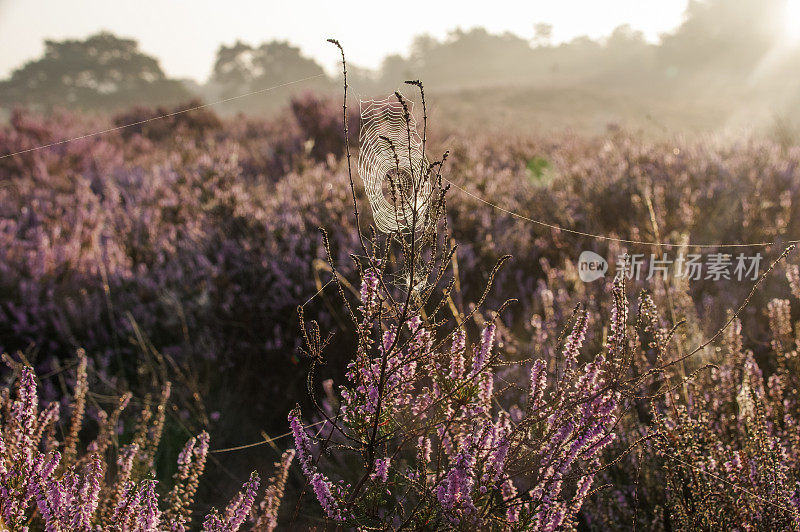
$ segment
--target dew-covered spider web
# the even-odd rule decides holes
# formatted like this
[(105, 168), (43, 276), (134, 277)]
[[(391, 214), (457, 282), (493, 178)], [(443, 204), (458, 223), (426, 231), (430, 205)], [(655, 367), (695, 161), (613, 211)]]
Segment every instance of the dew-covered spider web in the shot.
[(423, 227), (432, 189), (431, 181), (427, 171), (428, 163), (424, 157), (422, 143), (412, 111), (412, 102), (406, 102), (409, 109), (408, 122), (402, 103), (392, 96), (383, 100), (364, 100), (360, 102), (361, 123), (358, 168), (373, 214), (376, 227), (384, 233), (411, 231), (417, 231)]

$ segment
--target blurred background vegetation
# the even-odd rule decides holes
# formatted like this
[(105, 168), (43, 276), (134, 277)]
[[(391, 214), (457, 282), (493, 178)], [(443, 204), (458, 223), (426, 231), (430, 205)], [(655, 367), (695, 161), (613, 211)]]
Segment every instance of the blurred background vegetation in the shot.
[[(800, 43), (798, 37), (776, 29), (786, 27), (786, 0), (693, 0), (688, 3), (683, 23), (654, 45), (629, 26), (620, 26), (604, 39), (581, 37), (557, 45), (552, 42), (553, 26), (535, 23), (535, 36), (530, 41), (510, 33), (493, 34), (480, 27), (452, 31), (444, 40), (419, 34), (406, 54), (386, 56), (379, 70), (351, 67), (351, 84), (357, 96), (383, 95), (410, 78), (423, 80), (432, 98), (432, 116), (455, 126), (513, 128), (527, 132), (566, 128), (599, 133), (611, 124), (655, 134), (673, 131), (691, 133), (753, 131), (770, 134), (782, 142), (791, 142), (800, 124)], [(7, 109), (22, 105), (43, 109), (62, 107), (96, 111), (118, 110), (136, 105), (170, 105), (196, 98), (210, 102), (314, 76), (321, 76), (305, 82), (214, 107), (221, 114), (275, 114), (297, 92), (309, 90), (331, 94), (337, 92), (341, 82), (325, 73), (323, 67), (289, 42), (271, 41), (258, 44), (239, 42), (219, 47), (210, 77), (204, 81), (168, 79), (157, 59), (139, 51), (136, 41), (101, 32), (84, 40), (47, 41), (43, 56), (21, 66), (0, 84), (0, 107)]]
[[(286, 432), (286, 413), (297, 401), (310, 411), (295, 309), (330, 279), (317, 227), (329, 229), (335, 261), (352, 283), (357, 282), (348, 255), (356, 248), (341, 134), (341, 81), (288, 41), (221, 45), (208, 80), (173, 79), (131, 39), (101, 32), (82, 40), (47, 41), (42, 56), (21, 66), (0, 83), (0, 154), (21, 151), (307, 78), (304, 82), (248, 97), (0, 161), (0, 351), (21, 351), (48, 375), (58, 376), (80, 346), (92, 355), (92, 378), (103, 383), (107, 398), (131, 388), (140, 396), (174, 378), (173, 410), (167, 424), (160, 474), (168, 479), (176, 454), (188, 436), (208, 428), (216, 449), (237, 446)], [(378, 70), (350, 66), (352, 138), (358, 137), (357, 97), (384, 96), (408, 79), (422, 79), (429, 97), (432, 154), (449, 149), (448, 175), (478, 196), (529, 216), (584, 231), (644, 239), (656, 239), (647, 205), (654, 204), (661, 236), (672, 241), (777, 241), (765, 256), (781, 252), (781, 235), (800, 233), (800, 105), (800, 42), (775, 29), (784, 27), (785, 0), (692, 0), (681, 25), (654, 45), (629, 26), (618, 27), (609, 37), (554, 43), (552, 26), (538, 23), (533, 40), (476, 28), (453, 31), (444, 39), (418, 35), (405, 55), (388, 55)], [(571, 264), (587, 248), (612, 259), (623, 250), (529, 225), (464, 195), (452, 193), (448, 214), (459, 249), (459, 305), (479, 299), (487, 273), (502, 253), (516, 258), (498, 277), (487, 307), (496, 308), (509, 296), (521, 301), (506, 312), (507, 328), (544, 346), (519, 349), (537, 356), (550, 356), (535, 317), (542, 316), (550, 339), (556, 338), (579, 300), (602, 321), (606, 296), (601, 287), (580, 283)], [(255, 447), (213, 456), (201, 502), (230, 497), (256, 463), (265, 471), (288, 443), (281, 439), (275, 447)], [(697, 283), (685, 314), (699, 313), (692, 339), (724, 320), (724, 311), (740, 302), (750, 287)], [(766, 301), (785, 292), (783, 285), (760, 293), (742, 318), (759, 362), (769, 344)], [(325, 331), (345, 329), (335, 295), (323, 293), (305, 308)], [(352, 340), (339, 334), (320, 376), (340, 382)], [(52, 396), (67, 384), (51, 378), (43, 390)], [(749, 142), (743, 132), (771, 138)], [(691, 137), (714, 137), (697, 143)]]

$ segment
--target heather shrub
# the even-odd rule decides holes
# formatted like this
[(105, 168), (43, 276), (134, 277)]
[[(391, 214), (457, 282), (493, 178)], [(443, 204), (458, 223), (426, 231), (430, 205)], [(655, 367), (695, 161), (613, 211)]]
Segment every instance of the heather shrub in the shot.
[[(183, 146), (192, 150), (164, 165), (123, 167), (120, 150), (130, 148), (111, 136), (66, 144), (56, 153), (27, 154), (20, 160), (4, 159), (3, 222), (2, 332), (0, 342), (6, 351), (35, 349), (30, 355), (45, 372), (79, 346), (88, 348), (107, 377), (136, 385), (138, 364), (169, 367), (191, 362), (186, 378), (201, 377), (237, 364), (242, 367), (274, 356), (287, 363), (294, 350), (297, 323), (290, 310), (315, 287), (315, 278), (326, 281), (327, 271), (317, 269), (314, 261), (325, 256), (317, 242), (304, 237), (338, 211), (346, 228), (345, 192), (329, 187), (328, 162), (304, 172), (305, 188), (295, 186), (296, 171), (276, 184), (267, 178), (241, 183), (236, 147), (226, 141), (210, 155), (204, 150), (211, 145), (206, 137), (188, 137)], [(265, 387), (275, 394), (288, 381), (303, 382), (289, 364)], [(48, 134), (37, 137), (43, 143), (57, 136), (54, 123), (36, 123)], [(346, 249), (352, 237), (341, 232), (331, 239)], [(133, 164), (142, 164), (141, 154), (134, 154)], [(20, 117), (17, 123), (21, 127), (32, 119)], [(264, 382), (250, 383), (263, 393)], [(151, 141), (135, 135), (131, 143)], [(263, 337), (241, 331), (266, 331)], [(300, 211), (285, 206), (303, 204)], [(17, 130), (11, 140), (23, 135)]]
[[(8, 352), (35, 346), (49, 356), (65, 356), (79, 346), (107, 359), (134, 360), (141, 349), (132, 338), (131, 317), (155, 348), (179, 359), (287, 360), (296, 345), (297, 322), (291, 310), (331, 278), (318, 262), (325, 254), (311, 235), (319, 225), (326, 226), (335, 249), (352, 250), (353, 226), (349, 211), (341, 147), (326, 154), (316, 151), (342, 138), (332, 123), (337, 104), (313, 102), (305, 107), (297, 102), (292, 113), (269, 121), (240, 118), (225, 121), (223, 130), (178, 134), (155, 143), (141, 134), (112, 133), (1, 160), (3, 230), (1, 344)], [(593, 140), (571, 136), (549, 139), (478, 135), (447, 137), (451, 178), (472, 193), (511, 210), (578, 230), (645, 239), (655, 238), (645, 198), (651, 198), (661, 239), (675, 241), (690, 233), (695, 240), (771, 240), (796, 230), (794, 171), (797, 151), (782, 152), (767, 142), (724, 146), (678, 143), (678, 156), (671, 143), (643, 144), (621, 133)], [(507, 297), (518, 297), (520, 303), (508, 309), (507, 324), (518, 333), (530, 328), (531, 315), (540, 313), (537, 291), (550, 275), (565, 277), (555, 296), (574, 300), (554, 309), (566, 315), (582, 296), (589, 309), (601, 313), (599, 285), (585, 285), (568, 271), (582, 249), (591, 249), (613, 260), (621, 249), (585, 238), (541, 228), (497, 210), (455, 190), (446, 207), (452, 235), (460, 245), (456, 258), (461, 279), (452, 297), (463, 303), (478, 300), (483, 290), (480, 273), (488, 271), (500, 255), (510, 253), (515, 260), (499, 273), (488, 304), (496, 308)], [(44, 120), (20, 113), (2, 133), (3, 148), (13, 152), (103, 126), (72, 115)], [(691, 290), (696, 302), (706, 295), (721, 298), (719, 308), (730, 307), (743, 295), (735, 286), (719, 293), (715, 284), (700, 281)], [(526, 177), (526, 163), (534, 154), (550, 161), (554, 178), (545, 186), (533, 186)], [(311, 302), (316, 318), (327, 325), (338, 323), (322, 299)], [(437, 150), (445, 137), (433, 131), (430, 148)], [(248, 335), (241, 331), (269, 331), (265, 337)], [(771, 296), (759, 294), (758, 305), (765, 305)], [(350, 264), (342, 250), (342, 268)], [(626, 217), (610, 216), (624, 209)]]
[[(699, 350), (706, 342), (676, 334), (677, 328), (658, 311), (650, 295), (643, 292), (638, 303), (638, 318), (630, 336), (639, 373), (671, 365), (661, 383), (642, 381), (638, 393), (632, 397), (630, 414), (620, 420), (617, 441), (607, 449), (620, 458), (598, 476), (609, 488), (584, 506), (582, 512), (591, 530), (626, 530), (639, 525), (652, 530), (743, 529), (796, 530), (800, 525), (800, 514), (797, 510), (798, 484), (796, 454), (796, 368), (796, 342), (789, 300), (776, 299), (769, 303), (767, 311), (771, 341), (757, 353), (746, 347), (741, 319), (736, 315), (729, 316), (728, 326), (718, 332), (715, 348)], [(786, 266), (790, 286), (796, 286), (797, 265)], [(640, 441), (637, 452), (620, 453)]]
[[(547, 530), (584, 528), (618, 528), (621, 518), (635, 527), (640, 520), (653, 529), (708, 529), (718, 527), (798, 528), (798, 486), (789, 457), (795, 437), (780, 430), (798, 426), (786, 412), (787, 347), (792, 331), (788, 301), (774, 300), (769, 305), (769, 322), (779, 366), (769, 381), (779, 408), (766, 406), (762, 375), (751, 353), (743, 356), (739, 314), (753, 298), (756, 289), (709, 341), (702, 340), (702, 328), (695, 323), (679, 336), (678, 312), (697, 320), (686, 282), (654, 281), (657, 298), (669, 303), (669, 320), (660, 317), (654, 298), (645, 291), (639, 296), (637, 323), (629, 324), (625, 281), (615, 280), (608, 328), (599, 342), (600, 352), (587, 362), (579, 360), (590, 320), (582, 306), (576, 306), (560, 353), (542, 345), (555, 336), (554, 319), (569, 297), (550, 287), (575, 275), (550, 268), (546, 257), (539, 261), (548, 278), (536, 290), (542, 311), (529, 321), (542, 358), (522, 358), (512, 349), (501, 359), (494, 342), (499, 328), (508, 343), (515, 344), (513, 331), (501, 326), (498, 313), (482, 327), (477, 345), (469, 350), (464, 325), (477, 316), (489, 290), (464, 313), (452, 299), (459, 276), (444, 273), (457, 254), (446, 226), (438, 217), (446, 218), (446, 192), (441, 175), (443, 160), (429, 165), (422, 160), (416, 176), (410, 168), (414, 200), (400, 209), (397, 196), (405, 193), (388, 177), (399, 229), (361, 243), (364, 255), (353, 258), (361, 275), (360, 303), (354, 313), (341, 285), (339, 291), (351, 315), (358, 345), (342, 386), (324, 381), (325, 398), (316, 402), (316, 436), (311, 437), (296, 409), (288, 416), (301, 469), (326, 518), (352, 527), (399, 528), (482, 528)], [(635, 210), (646, 203), (652, 234), (633, 237), (657, 240), (672, 233), (664, 202), (665, 188), (655, 187), (642, 171), (623, 181), (629, 189), (613, 190), (613, 200)], [(314, 371), (332, 338), (323, 340), (317, 323), (305, 324), (303, 307), (299, 316), (312, 368), (308, 389), (314, 396)], [(435, 181), (435, 206), (417, 208), (416, 196), (427, 179)], [(708, 346), (725, 332), (728, 359), (720, 364)], [(585, 505), (597, 476), (613, 493)], [(770, 237), (777, 239), (791, 219), (789, 194), (782, 194), (783, 226)], [(789, 268), (788, 279), (796, 288), (800, 275), (796, 267)], [(643, 464), (645, 453), (654, 455), (655, 469)], [(410, 133), (408, 109), (398, 92)], [(639, 515), (640, 494), (649, 506)], [(488, 284), (501, 281), (494, 268)], [(739, 413), (728, 411), (733, 396)], [(418, 218), (433, 219), (418, 229)], [(393, 279), (405, 279), (398, 292)], [(787, 250), (763, 275), (785, 258)]]
[[(623, 281), (615, 287), (610, 336), (603, 351), (586, 364), (578, 361), (588, 325), (588, 315), (580, 308), (573, 313), (573, 325), (563, 344), (563, 366), (552, 375), (544, 358), (510, 359), (501, 355), (502, 338), (510, 336), (500, 322), (501, 311), (483, 325), (478, 313), (506, 256), (492, 270), (482, 297), (465, 312), (450, 298), (457, 281), (449, 267), (456, 252), (445, 223), (447, 192), (441, 173), (447, 156), (433, 163), (425, 162), (426, 130), (422, 132), (421, 157), (412, 157), (410, 112), (403, 96), (395, 94), (402, 107), (409, 139), (406, 171), (410, 183), (404, 188), (389, 175), (390, 198), (396, 220), (385, 236), (372, 227), (373, 238), (366, 240), (357, 227), (364, 256), (354, 256), (362, 282), (357, 305), (349, 303), (338, 277), (339, 293), (352, 321), (357, 346), (341, 386), (325, 381), (325, 399), (314, 400), (320, 428), (313, 438), (302, 422), (299, 407), (288, 415), (299, 464), (326, 518), (353, 527), (436, 529), (443, 527), (553, 530), (576, 527), (578, 513), (592, 486), (603, 449), (614, 440), (620, 396), (618, 389), (629, 371), (626, 346), (627, 308)], [(317, 322), (305, 323), (303, 306), (298, 307), (308, 357), (312, 360), (309, 391), (314, 395), (314, 371), (332, 338), (323, 339)], [(394, 154), (397, 175), (402, 175), (398, 147), (391, 138), (382, 137)], [(476, 345), (467, 341), (467, 327), (473, 320), (480, 326)], [(420, 82), (407, 82), (420, 88), (425, 115), (424, 95)], [(394, 141), (403, 143), (402, 133)]]
[[(723, 357), (715, 369), (686, 387), (684, 405), (676, 392), (666, 394), (662, 415), (657, 418), (661, 434), (654, 442), (656, 455), (663, 458), (668, 502), (672, 522), (677, 528), (734, 527), (746, 522), (755, 529), (800, 529), (800, 487), (797, 461), (798, 417), (796, 389), (798, 385), (797, 338), (788, 300), (775, 299), (767, 306), (771, 334), (770, 351), (761, 355), (762, 363), (758, 364), (753, 351), (744, 347), (740, 322), (735, 320), (722, 345)], [(789, 267), (789, 280), (797, 279), (797, 266)]]
[[(132, 398), (130, 394), (123, 395), (110, 413), (100, 409), (96, 414), (95, 438), (84, 448), (81, 442), (81, 432), (85, 434), (87, 402), (89, 395), (86, 356), (79, 351), (76, 382), (72, 402), (68, 405), (69, 417), (61, 421), (61, 402), (52, 402), (42, 409), (33, 368), (4, 357), (16, 375), (14, 393), (7, 387), (2, 389), (0, 438), (0, 525), (11, 530), (136, 530), (147, 531), (188, 529), (192, 524), (192, 504), (208, 458), (209, 436), (206, 431), (189, 439), (177, 459), (178, 467), (168, 491), (153, 474), (154, 460), (163, 431), (171, 383), (166, 383), (156, 404), (145, 403), (131, 430), (119, 435), (118, 426)], [(257, 473), (253, 472), (241, 491), (222, 512), (212, 509), (201, 525), (204, 531), (235, 531), (248, 522), (254, 525), (252, 530), (274, 530), (277, 525), (277, 514), (293, 452), (288, 450), (275, 466), (276, 474), (269, 482), (262, 501), (256, 506), (260, 481)]]
[[(197, 135), (202, 136), (220, 129), (223, 125), (214, 112), (206, 108), (194, 109), (203, 106), (202, 101), (195, 99), (170, 109), (163, 107), (152, 109), (140, 106), (115, 116), (113, 120), (114, 125), (120, 129), (120, 133), (125, 140), (138, 135), (156, 142), (163, 141), (169, 137), (176, 135)], [(154, 119), (166, 115), (167, 118)]]
[[(612, 242), (538, 225), (506, 211), (587, 233), (663, 242), (774, 242), (757, 248), (772, 259), (797, 230), (797, 149), (763, 141), (644, 140), (623, 130), (592, 138), (567, 134), (523, 138), (504, 133), (428, 131), (428, 152), (450, 154), (421, 172), (436, 182), (435, 204), (422, 232), (385, 235), (367, 230), (374, 222), (360, 184), (348, 171), (340, 103), (307, 94), (275, 118), (218, 118), (204, 109), (0, 160), (0, 349), (19, 353), (42, 375), (61, 375), (78, 347), (86, 347), (97, 380), (139, 398), (171, 379), (173, 410), (160, 443), (138, 443), (137, 428), (151, 435), (156, 410), (133, 421), (113, 404), (108, 414), (91, 414), (75, 443), (50, 433), (59, 423), (47, 405), (64, 397), (64, 387), (42, 377), (36, 414), (42, 437), (26, 444), (33, 468), (5, 477), (14, 490), (5, 523), (35, 528), (61, 522), (90, 495), (99, 501), (80, 523), (105, 524), (124, 500), (127, 523), (148, 522), (157, 509), (161, 520), (214, 529), (246, 521), (260, 529), (278, 527), (277, 505), (284, 488), (295, 512), (282, 511), (282, 524), (376, 527), (538, 529), (792, 529), (797, 527), (796, 300), (786, 301), (786, 286), (764, 281), (719, 340), (683, 359), (717, 330), (748, 293), (751, 283), (665, 280), (583, 283), (574, 264), (581, 250), (593, 250), (612, 261), (624, 253), (650, 253), (656, 248)], [(160, 110), (137, 110), (109, 119), (60, 113), (44, 118), (18, 111), (0, 133), (3, 154), (150, 118)], [(261, 500), (250, 470), (270, 470), (273, 459), (259, 449), (223, 455), (224, 465), (208, 462), (208, 482), (196, 484), (197, 462), (208, 446), (203, 430), (223, 449), (284, 432), (289, 411), (298, 467), (289, 468), (290, 450)], [(68, 496), (54, 517), (46, 517), (24, 476), (51, 483)], [(791, 291), (800, 285), (795, 265), (785, 264)], [(86, 447), (103, 434), (108, 441), (99, 453)], [(3, 428), (6, 449), (23, 449)], [(3, 414), (4, 428), (28, 421)], [(358, 121), (350, 116), (347, 129), (355, 136)], [(544, 174), (532, 179), (531, 160)], [(360, 205), (360, 234), (352, 211)], [(247, 507), (261, 512), (241, 521)]]
[(324, 425), (314, 444), (295, 410), (289, 417), (300, 465), (327, 518), (353, 526), (402, 527), (437, 529), (442, 527), (553, 530), (575, 527), (579, 509), (590, 492), (605, 448), (614, 438), (613, 428), (618, 420), (620, 396), (613, 385), (624, 365), (625, 308), (618, 305), (608, 348), (586, 365), (578, 361), (588, 321), (584, 312), (576, 313), (574, 326), (564, 341), (562, 371), (554, 376), (542, 358), (509, 367), (497, 348), (497, 324), (486, 323), (475, 346), (470, 348), (462, 327), (443, 336), (446, 322), (422, 311), (410, 312), (400, 328), (393, 312), (379, 310), (390, 298), (382, 293), (377, 272), (365, 272), (358, 325), (359, 350), (337, 395), (331, 385), (319, 411)]
[[(291, 99), (290, 106), (293, 115), (309, 147), (308, 152), (311, 157), (318, 161), (325, 161), (329, 155), (340, 153), (345, 140), (343, 132), (340, 109), (330, 98), (321, 97), (311, 92), (306, 92)], [(357, 139), (359, 130), (359, 122), (357, 117), (351, 117), (348, 122), (348, 129)]]

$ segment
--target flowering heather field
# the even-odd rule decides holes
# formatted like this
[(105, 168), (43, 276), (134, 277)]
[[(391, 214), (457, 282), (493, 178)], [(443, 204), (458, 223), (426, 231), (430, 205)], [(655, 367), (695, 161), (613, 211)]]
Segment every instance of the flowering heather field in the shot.
[[(359, 123), (353, 115), (348, 123), (362, 235), (356, 227), (339, 102), (306, 94), (273, 119), (222, 118), (197, 110), (0, 160), (0, 351), (5, 352), (0, 413), (0, 528), (37, 530), (440, 529), (478, 530), (800, 530), (800, 329), (800, 273), (796, 252), (784, 250), (800, 233), (800, 149), (757, 140), (677, 139), (646, 141), (619, 129), (594, 138), (565, 133), (545, 137), (458, 130), (430, 123), (427, 141), (432, 167), (434, 187), (426, 228), (416, 238), (371, 232), (371, 213), (355, 169)], [(761, 278), (663, 278), (581, 281), (577, 265), (582, 251), (593, 251), (613, 264), (621, 254), (762, 254)], [(16, 113), (0, 131), (0, 154), (17, 152), (93, 131), (128, 125), (172, 110), (138, 109), (113, 117)], [(770, 242), (759, 247), (666, 248), (604, 240), (550, 228), (513, 216), (508, 211), (585, 233), (674, 244)]]

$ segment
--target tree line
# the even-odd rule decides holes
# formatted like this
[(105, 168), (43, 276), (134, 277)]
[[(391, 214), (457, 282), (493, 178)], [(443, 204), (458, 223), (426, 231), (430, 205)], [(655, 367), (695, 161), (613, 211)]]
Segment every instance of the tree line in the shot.
[[(641, 32), (622, 25), (604, 39), (577, 38), (562, 44), (552, 43), (552, 26), (535, 23), (535, 38), (528, 40), (510, 33), (494, 34), (482, 28), (457, 29), (441, 40), (424, 34), (417, 37), (406, 55), (388, 55), (376, 71), (352, 67), (351, 82), (362, 94), (393, 89), (405, 79), (424, 79), (428, 90), (443, 91), (508, 86), (588, 87), (675, 94), (677, 88), (689, 95), (703, 94), (716, 95), (721, 88), (776, 90), (795, 103), (800, 50), (784, 49), (776, 60), (764, 61), (777, 48), (785, 0), (690, 0), (683, 23), (655, 44), (647, 42)], [(168, 78), (156, 59), (140, 51), (136, 41), (104, 32), (80, 40), (46, 41), (44, 55), (23, 65), (0, 83), (0, 106), (29, 105), (44, 108), (60, 107), (108, 110), (144, 104), (170, 105), (196, 98), (216, 100), (315, 76), (301, 88), (334, 92), (340, 83), (326, 75), (322, 67), (287, 41), (271, 41), (256, 45), (241, 42), (219, 46), (212, 74), (205, 83)], [(231, 102), (225, 110), (270, 110), (299, 87), (287, 87), (254, 100)]]

